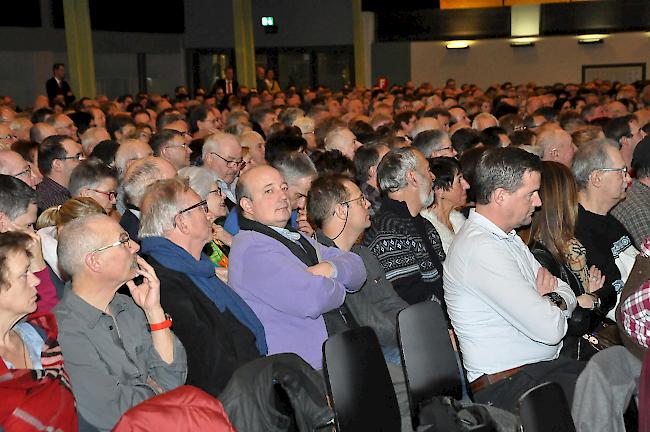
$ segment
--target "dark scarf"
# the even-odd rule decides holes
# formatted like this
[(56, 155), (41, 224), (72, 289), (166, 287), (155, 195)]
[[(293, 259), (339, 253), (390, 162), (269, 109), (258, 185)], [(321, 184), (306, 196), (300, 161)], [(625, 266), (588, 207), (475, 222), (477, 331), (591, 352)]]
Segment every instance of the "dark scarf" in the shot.
[(257, 348), (261, 355), (267, 355), (268, 351), (263, 325), (250, 307), (227, 285), (215, 275), (213, 262), (202, 252), (199, 262), (184, 249), (163, 237), (146, 237), (141, 240), (141, 253), (151, 256), (164, 266), (187, 275), (190, 279), (215, 305), (222, 312), (227, 309), (244, 325), (255, 335)]
[[(246, 218), (238, 211), (239, 225), (241, 230), (248, 230), (257, 232), (268, 236), (278, 241), (284, 245), (302, 262), (309, 267), (319, 263), (318, 256), (314, 247), (307, 239), (294, 228), (287, 224), (286, 229), (300, 235), (299, 239), (297, 243), (285, 237), (270, 227), (255, 221)], [(323, 314), (324, 319), (327, 331), (330, 336), (345, 330), (358, 327), (358, 324), (345, 303), (339, 307)]]

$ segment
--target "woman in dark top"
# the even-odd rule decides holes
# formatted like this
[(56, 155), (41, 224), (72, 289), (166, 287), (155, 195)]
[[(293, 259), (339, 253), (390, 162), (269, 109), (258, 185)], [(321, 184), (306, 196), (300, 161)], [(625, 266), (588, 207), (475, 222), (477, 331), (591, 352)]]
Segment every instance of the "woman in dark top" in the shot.
[(600, 296), (604, 278), (595, 266), (588, 268), (585, 247), (575, 238), (575, 228), (578, 211), (578, 198), (577, 187), (570, 170), (562, 164), (555, 162), (543, 162), (542, 176), (539, 194), (543, 204), (534, 214), (531, 226), (529, 245), (531, 251), (540, 264), (554, 275), (570, 285), (577, 298), (578, 304), (570, 320), (561, 355), (584, 359), (594, 353), (581, 335), (591, 331), (601, 322), (609, 309), (604, 308)]

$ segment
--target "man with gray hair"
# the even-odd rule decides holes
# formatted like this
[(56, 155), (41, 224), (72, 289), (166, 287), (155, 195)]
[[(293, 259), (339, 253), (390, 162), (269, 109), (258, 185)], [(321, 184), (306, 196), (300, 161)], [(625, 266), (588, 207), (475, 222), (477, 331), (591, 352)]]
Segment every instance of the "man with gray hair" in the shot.
[(541, 162), (537, 157), (521, 149), (507, 147), (489, 149), (481, 155), (477, 165), (475, 178), (476, 206), (450, 246), (444, 266), (444, 292), (450, 319), (459, 342), (463, 361), (474, 397), (474, 401), (515, 412), (518, 398), (529, 389), (546, 381), (556, 381), (562, 386), (568, 400), (572, 400), (576, 380), (584, 364), (571, 359), (558, 358), (568, 325), (567, 321), (576, 306), (576, 297), (570, 287), (541, 266), (515, 231), (518, 227), (530, 224), (533, 212), (542, 204), (538, 194), (541, 178)]
[(352, 160), (357, 149), (363, 145), (356, 139), (356, 137), (348, 127), (338, 127), (328, 133), (324, 140), (325, 150), (338, 150), (345, 156)]
[(471, 124), (472, 129), (474, 129), (480, 132), (490, 127), (499, 126), (499, 122), (495, 116), (489, 113), (482, 112), (477, 115), (473, 120)]
[(457, 153), (453, 146), (448, 134), (441, 130), (436, 130), (435, 129), (421, 132), (416, 136), (411, 145), (422, 153), (427, 159), (432, 158), (445, 156), (448, 157), (456, 157)]
[(51, 125), (47, 123), (41, 122), (39, 123), (35, 123), (30, 130), (30, 140), (35, 142), (39, 144), (43, 142), (47, 137), (52, 136), (57, 134), (56, 129)]
[(134, 240), (139, 241), (138, 233), (140, 225), (140, 211), (139, 207), (144, 196), (147, 186), (158, 180), (169, 179), (176, 177), (176, 169), (168, 162), (161, 158), (151, 156), (136, 161), (129, 167), (124, 176), (122, 186), (125, 196), (127, 207), (120, 220), (120, 224)]
[(96, 145), (101, 142), (110, 139), (110, 135), (106, 129), (102, 127), (91, 127), (86, 130), (81, 136), (81, 141), (82, 147), (85, 157), (89, 157), (93, 150)]
[(441, 130), (443, 129), (440, 123), (436, 118), (430, 117), (424, 117), (417, 120), (410, 133), (408, 137), (412, 140), (416, 138), (418, 134), (424, 131), (431, 130)]
[(588, 142), (579, 148), (574, 157), (572, 168), (578, 187), (578, 218), (576, 222), (575, 236), (586, 249), (587, 266), (595, 265), (605, 277), (605, 284), (597, 291), (599, 308), (604, 313), (613, 309), (617, 301), (617, 296), (623, 288), (625, 279), (618, 268), (631, 268), (638, 251), (634, 248), (631, 237), (622, 224), (610, 214), (610, 210), (626, 197), (626, 192), (630, 179), (623, 157), (616, 142), (609, 139), (599, 139)]
[(421, 210), (430, 206), (434, 199), (432, 187), (433, 177), (426, 159), (418, 150), (409, 147), (391, 150), (382, 158), (377, 170), (377, 177), (380, 188), (384, 194), (381, 205), (365, 235), (364, 243), (380, 261), (388, 279), (402, 299), (411, 304), (434, 299), (444, 305), (442, 282), (442, 263), (446, 258), (439, 235), (431, 223), (419, 215)]
[(115, 156), (115, 166), (118, 172), (118, 175), (122, 178), (130, 165), (136, 161), (149, 156), (153, 156), (153, 151), (147, 143), (136, 139), (125, 139), (120, 143)]
[(226, 197), (226, 204), (230, 210), (236, 204), (235, 189), (240, 171), (244, 164), (242, 156), (242, 148), (236, 137), (230, 134), (219, 132), (206, 137), (202, 152), (202, 158), (205, 167), (215, 172), (219, 178), (218, 184)]
[(536, 143), (543, 150), (542, 160), (558, 162), (570, 168), (572, 163), (573, 157), (577, 149), (577, 148), (573, 143), (571, 135), (563, 129), (557, 128), (551, 128), (547, 129), (544, 129), (539, 132)]
[(9, 175), (21, 180), (32, 188), (35, 189), (38, 184), (42, 181), (42, 177), (36, 175), (29, 163), (19, 154), (11, 150), (0, 150), (0, 174)]
[[(126, 411), (139, 403), (184, 384), (187, 374), (186, 354), (182, 344), (171, 331), (171, 319), (160, 305), (160, 284), (154, 269), (137, 254), (139, 247), (115, 221), (103, 214), (72, 220), (60, 231), (57, 251), (61, 267), (71, 278), (71, 289), (67, 289), (61, 301), (54, 310), (59, 326), (59, 341), (66, 360), (66, 370), (75, 384), (73, 390), (80, 417), (99, 430), (111, 430)], [(116, 293), (125, 283), (132, 297)], [(143, 276), (143, 282), (137, 286), (133, 279), (139, 276)]]

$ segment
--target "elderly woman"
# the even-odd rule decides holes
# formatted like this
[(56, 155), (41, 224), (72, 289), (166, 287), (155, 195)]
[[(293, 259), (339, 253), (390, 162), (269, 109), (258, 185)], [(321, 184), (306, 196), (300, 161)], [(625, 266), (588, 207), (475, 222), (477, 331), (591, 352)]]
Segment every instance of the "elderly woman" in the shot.
[(3, 430), (32, 430), (37, 424), (47, 425), (48, 429), (68, 431), (77, 430), (77, 418), (74, 400), (63, 364), (63, 359), (57, 340), (57, 326), (54, 316), (49, 313), (33, 315), (26, 320), (22, 319), (36, 310), (37, 288), (40, 282), (30, 269), (29, 244), (32, 240), (27, 234), (16, 232), (0, 233), (0, 374), (3, 378), (0, 382), (0, 424)]
[(467, 190), (469, 186), (468, 182), (464, 179), (460, 164), (455, 158), (445, 157), (439, 157), (429, 160), (429, 165), (432, 173), (435, 177), (433, 187), (435, 198), (432, 206), (421, 211), (421, 215), (432, 223), (438, 232), (442, 242), (443, 249), (446, 254), (455, 235), (465, 222), (465, 218), (458, 210), (467, 204)]
[(208, 255), (215, 265), (226, 269), (228, 265), (227, 253), (232, 242), (232, 235), (225, 231), (222, 225), (215, 222), (227, 214), (228, 210), (225, 204), (224, 197), (217, 183), (218, 176), (211, 170), (201, 167), (195, 167), (191, 166), (179, 170), (179, 177), (188, 179), (189, 185), (201, 198), (207, 202), (208, 209), (214, 218), (212, 222), (212, 241), (204, 248), (204, 252)]

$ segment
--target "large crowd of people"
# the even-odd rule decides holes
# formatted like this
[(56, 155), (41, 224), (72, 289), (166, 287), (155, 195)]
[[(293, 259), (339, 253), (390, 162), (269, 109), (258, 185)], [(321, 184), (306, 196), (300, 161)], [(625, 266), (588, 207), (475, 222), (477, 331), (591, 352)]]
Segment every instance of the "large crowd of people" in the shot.
[[(502, 83), (483, 88), (450, 79), (439, 88), (429, 83), (332, 90), (325, 87), (281, 89), (272, 70), (259, 69), (255, 89), (239, 83), (232, 68), (209, 91), (178, 86), (173, 95), (145, 94), (75, 98), (65, 79), (65, 65), (56, 64), (44, 94), (29, 107), (17, 107), (10, 96), (0, 96), (0, 401), (0, 423), (6, 431), (25, 423), (41, 430), (111, 430), (127, 412), (187, 384), (215, 398), (229, 400), (234, 382), (261, 361), (276, 358), (316, 380), (324, 408), (322, 344), (332, 335), (359, 326), (370, 326), (377, 334), (398, 400), (404, 430), (413, 430), (396, 329), (396, 314), (410, 305), (431, 301), (441, 305), (468, 399), (516, 414), (518, 399), (528, 390), (546, 381), (558, 382), (571, 405), (578, 431), (607, 430), (623, 422), (623, 413), (650, 409), (646, 399), (630, 397), (595, 413), (583, 408), (624, 396), (607, 393), (609, 375), (636, 387), (649, 338), (650, 256), (650, 136), (650, 83), (597, 82), (544, 85)], [(291, 413), (286, 393), (276, 389), (276, 404)], [(596, 375), (594, 365), (609, 361), (609, 373)]]

